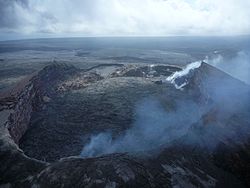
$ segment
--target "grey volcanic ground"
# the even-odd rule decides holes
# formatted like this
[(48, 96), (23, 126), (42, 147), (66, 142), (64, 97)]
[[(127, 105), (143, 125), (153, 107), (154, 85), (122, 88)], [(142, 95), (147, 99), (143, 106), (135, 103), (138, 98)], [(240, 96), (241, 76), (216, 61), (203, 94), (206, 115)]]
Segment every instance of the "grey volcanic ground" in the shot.
[(174, 38), (101, 38), (47, 39), (0, 42), (0, 108), (1, 115), (0, 156), (1, 163), (7, 161), (0, 169), (0, 185), (12, 187), (62, 187), (145, 187), (249, 187), (250, 142), (249, 69), (249, 37), (228, 37), (220, 38), (198, 37), (178, 37)]

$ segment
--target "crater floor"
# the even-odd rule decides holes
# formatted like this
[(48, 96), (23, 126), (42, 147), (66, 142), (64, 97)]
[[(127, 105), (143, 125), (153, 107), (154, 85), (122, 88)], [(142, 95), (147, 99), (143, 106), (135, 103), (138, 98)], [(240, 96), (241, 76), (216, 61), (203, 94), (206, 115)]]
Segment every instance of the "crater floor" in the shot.
[(32, 114), (31, 121), (28, 129), (20, 141), (20, 148), (29, 156), (41, 160), (50, 161), (54, 161), (63, 157), (79, 155), (84, 146), (89, 140), (92, 135), (105, 131), (110, 131), (116, 135), (122, 134), (122, 132), (130, 127), (134, 120), (133, 119), (136, 104), (145, 98), (150, 97), (159, 97), (166, 94), (167, 87), (172, 87), (172, 85), (158, 85), (149, 80), (141, 78), (125, 77), (120, 77), (116, 78), (112, 78), (99, 81), (90, 85), (86, 88), (74, 91), (70, 91), (58, 95), (52, 99), (40, 110)]

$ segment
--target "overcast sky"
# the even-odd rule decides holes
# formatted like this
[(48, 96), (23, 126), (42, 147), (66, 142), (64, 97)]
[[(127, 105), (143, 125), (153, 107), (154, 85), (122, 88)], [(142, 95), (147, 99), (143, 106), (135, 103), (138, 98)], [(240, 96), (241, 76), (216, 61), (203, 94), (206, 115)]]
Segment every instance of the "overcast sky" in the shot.
[(241, 35), (250, 34), (250, 0), (0, 0), (0, 40), (20, 38), (53, 37), (94, 36), (161, 36), (184, 35)]

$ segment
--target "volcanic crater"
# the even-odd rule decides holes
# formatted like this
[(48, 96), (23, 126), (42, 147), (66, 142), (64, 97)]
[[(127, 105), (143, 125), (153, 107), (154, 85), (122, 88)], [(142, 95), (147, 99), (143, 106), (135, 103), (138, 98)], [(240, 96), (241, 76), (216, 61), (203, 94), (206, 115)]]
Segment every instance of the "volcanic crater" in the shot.
[[(182, 71), (183, 67), (171, 65), (119, 64), (102, 64), (86, 69), (80, 69), (64, 64), (56, 64), (50, 65), (26, 78), (1, 96), (1, 131), (0, 156), (2, 161), (6, 161), (0, 169), (0, 173), (5, 175), (0, 177), (0, 182), (8, 186), (21, 187), (125, 187), (223, 187), (241, 187), (250, 186), (249, 177), (250, 168), (249, 139), (249, 110), (245, 105), (238, 102), (236, 97), (249, 97), (249, 86), (219, 70), (203, 62), (200, 66), (192, 69), (183, 76), (167, 81), (170, 76)], [(169, 131), (160, 134), (159, 140), (163, 143), (155, 142), (155, 137), (140, 140), (140, 127), (137, 127), (138, 107), (142, 103), (147, 105), (141, 108), (148, 108), (147, 104), (153, 101), (158, 101), (165, 114), (178, 112), (178, 101), (191, 101), (197, 108), (197, 113), (202, 112), (197, 121), (186, 119), (177, 122), (192, 124), (178, 137), (172, 135), (175, 131), (176, 127), (169, 127), (158, 130)], [(100, 133), (111, 133), (111, 139), (105, 147), (116, 148), (116, 143), (122, 143), (117, 150), (110, 150), (93, 146), (93, 150), (99, 150), (90, 156), (81, 155), (83, 150)], [(143, 146), (131, 151), (124, 141), (128, 132), (135, 129), (137, 131), (134, 137), (130, 138), (135, 140), (135, 144), (143, 142)], [(217, 82), (226, 87), (228, 82), (232, 84), (225, 89), (230, 93), (230, 100), (226, 97), (222, 100), (217, 92)], [(236, 110), (230, 111), (225, 110), (228, 104), (237, 106)], [(227, 129), (231, 133), (223, 134), (218, 131), (217, 127)], [(244, 93), (241, 95), (231, 92), (231, 87)], [(192, 110), (188, 108), (181, 116), (189, 116)], [(153, 125), (150, 133), (154, 134), (158, 127)], [(150, 117), (150, 112), (145, 111), (145, 118)], [(239, 134), (242, 139), (235, 139), (235, 134)], [(211, 123), (215, 128), (207, 130)], [(144, 146), (151, 145), (150, 149)], [(160, 112), (160, 118), (164, 118)], [(236, 127), (241, 129), (237, 132)]]

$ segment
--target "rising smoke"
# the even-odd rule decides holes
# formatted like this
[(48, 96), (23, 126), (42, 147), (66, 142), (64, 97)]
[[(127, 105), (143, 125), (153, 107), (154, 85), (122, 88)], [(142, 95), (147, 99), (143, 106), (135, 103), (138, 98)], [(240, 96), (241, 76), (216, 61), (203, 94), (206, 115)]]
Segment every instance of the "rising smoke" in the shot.
[[(171, 101), (176, 104), (174, 109), (166, 109), (162, 102), (154, 98), (147, 98), (142, 100), (136, 107), (136, 113), (135, 121), (132, 127), (121, 136), (114, 139), (111, 132), (106, 132), (92, 136), (89, 143), (82, 149), (81, 156), (86, 157), (90, 157), (117, 152), (156, 151), (166, 147), (174, 141), (178, 140), (182, 140), (185, 144), (198, 145), (207, 149), (214, 149), (219, 143), (223, 142), (243, 140), (250, 137), (249, 102), (249, 87), (239, 81), (227, 76), (224, 77), (218, 76), (207, 77), (203, 79), (203, 86), (197, 85), (203, 95), (207, 96), (213, 101), (206, 105), (197, 103), (196, 98), (188, 99), (178, 99)], [(175, 73), (166, 79), (175, 86), (178, 92), (186, 92), (185, 88), (189, 82), (187, 75), (192, 73), (197, 69), (204, 67), (201, 62), (195, 62), (190, 64), (183, 70)], [(222, 68), (226, 65), (222, 56), (218, 56), (214, 59), (205, 59), (206, 62)], [(247, 57), (242, 52), (236, 57), (230, 61), (238, 60), (238, 64)], [(237, 78), (239, 72), (247, 70), (234, 70), (227, 68)], [(185, 77), (183, 83), (176, 84), (176, 80), (182, 77)], [(247, 66), (243, 63), (242, 67)]]
[(202, 61), (197, 61), (192, 63), (191, 63), (186, 66), (186, 68), (180, 71), (178, 71), (173, 74), (166, 79), (167, 82), (172, 82), (170, 83), (174, 84), (175, 88), (178, 89), (183, 90), (184, 87), (188, 84), (188, 80), (184, 80), (180, 83), (177, 82), (178, 79), (183, 78), (187, 75), (191, 73), (190, 72), (194, 70), (195, 69), (199, 68), (201, 65)]
[(242, 50), (244, 51), (239, 51), (235, 57), (231, 58), (227, 58), (220, 54), (216, 54), (213, 56), (209, 58), (208, 56), (206, 59), (207, 63), (212, 65), (220, 69), (234, 77), (248, 84), (250, 84), (250, 51), (248, 50)]
[(112, 141), (112, 137), (111, 133), (101, 133), (92, 137), (90, 143), (84, 147), (81, 156), (87, 157), (98, 156), (98, 155), (116, 152), (131, 152), (151, 150), (159, 149), (168, 143), (184, 135), (192, 124), (198, 120), (201, 116), (201, 111), (200, 113), (198, 106), (194, 102), (190, 101), (180, 102), (176, 104), (175, 110), (167, 112), (159, 101), (153, 98), (147, 98), (142, 101), (137, 105), (136, 110), (136, 120), (133, 125), (131, 129), (127, 130), (124, 135)]

